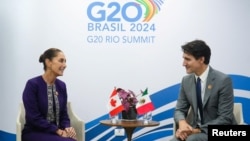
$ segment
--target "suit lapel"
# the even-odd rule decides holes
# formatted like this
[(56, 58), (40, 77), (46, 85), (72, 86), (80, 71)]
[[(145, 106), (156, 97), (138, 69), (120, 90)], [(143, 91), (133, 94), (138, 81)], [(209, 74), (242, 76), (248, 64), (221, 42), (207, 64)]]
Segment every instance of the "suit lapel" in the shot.
[(197, 101), (196, 90), (196, 82), (194, 74), (191, 78), (190, 89), (191, 87), (192, 101), (194, 101), (190, 103), (193, 103), (193, 106), (195, 114), (197, 114), (198, 109), (197, 111), (198, 107)]
[(213, 71), (213, 70), (210, 66), (210, 70), (208, 75), (206, 84), (205, 89), (205, 93), (203, 103), (203, 109), (206, 104), (211, 94), (212, 89), (214, 85), (214, 81), (215, 77)]

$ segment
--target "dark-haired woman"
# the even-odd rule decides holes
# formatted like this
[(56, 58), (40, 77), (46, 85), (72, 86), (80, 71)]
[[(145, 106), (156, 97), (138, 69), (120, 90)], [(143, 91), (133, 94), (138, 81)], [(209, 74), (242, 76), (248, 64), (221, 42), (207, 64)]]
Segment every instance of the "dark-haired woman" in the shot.
[(26, 114), (25, 117), (26, 122), (23, 129), (22, 134), (22, 141), (76, 141), (76, 133), (73, 127), (70, 126), (70, 120), (68, 116), (67, 109), (67, 93), (66, 84), (62, 81), (57, 78), (58, 76), (62, 76), (64, 71), (66, 67), (66, 59), (64, 53), (60, 50), (56, 48), (50, 48), (43, 53), (39, 58), (39, 62), (43, 64), (44, 73), (41, 75), (32, 78), (28, 80), (25, 86), (23, 93), (23, 102), (25, 109)]

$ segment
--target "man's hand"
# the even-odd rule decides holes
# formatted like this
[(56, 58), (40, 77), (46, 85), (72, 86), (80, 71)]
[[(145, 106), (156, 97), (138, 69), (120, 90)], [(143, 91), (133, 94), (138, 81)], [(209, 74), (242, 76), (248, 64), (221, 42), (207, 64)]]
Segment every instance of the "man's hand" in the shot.
[(191, 133), (192, 135), (193, 129), (186, 121), (187, 120), (180, 120), (179, 123), (179, 129), (177, 130), (175, 135), (176, 137), (182, 139), (180, 140), (185, 140)]
[(201, 130), (198, 128), (193, 128), (184, 120), (180, 120), (179, 123), (179, 129), (177, 130), (175, 135), (176, 137), (181, 139), (182, 140), (186, 140), (186, 139), (189, 135), (194, 134), (201, 133)]
[(185, 140), (191, 133), (192, 135), (192, 130), (188, 129), (178, 129), (176, 133), (176, 137), (182, 139), (180, 140)]

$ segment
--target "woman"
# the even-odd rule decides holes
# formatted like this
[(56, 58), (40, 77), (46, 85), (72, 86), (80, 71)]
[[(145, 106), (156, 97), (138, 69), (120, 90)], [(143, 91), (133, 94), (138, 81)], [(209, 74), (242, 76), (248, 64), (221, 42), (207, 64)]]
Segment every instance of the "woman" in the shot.
[(39, 62), (43, 64), (44, 72), (42, 75), (29, 79), (27, 82), (23, 92), (23, 101), (25, 109), (26, 115), (26, 122), (23, 129), (22, 134), (22, 141), (76, 141), (76, 133), (73, 127), (70, 126), (70, 120), (68, 116), (67, 109), (67, 93), (66, 84), (62, 81), (56, 78), (59, 76), (62, 76), (65, 68), (66, 68), (66, 59), (64, 53), (60, 50), (56, 48), (50, 48), (43, 53), (39, 58)]

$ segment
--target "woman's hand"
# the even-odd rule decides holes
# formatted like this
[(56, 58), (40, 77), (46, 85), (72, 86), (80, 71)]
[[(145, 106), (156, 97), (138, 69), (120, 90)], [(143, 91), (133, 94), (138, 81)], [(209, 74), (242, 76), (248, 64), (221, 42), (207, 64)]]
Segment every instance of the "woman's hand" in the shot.
[(66, 131), (59, 129), (55, 132), (60, 136), (63, 137), (68, 137), (67, 133), (66, 132)]
[(66, 132), (67, 136), (76, 140), (77, 140), (76, 135), (75, 129), (72, 127), (68, 127), (67, 129), (66, 127), (64, 131)]

